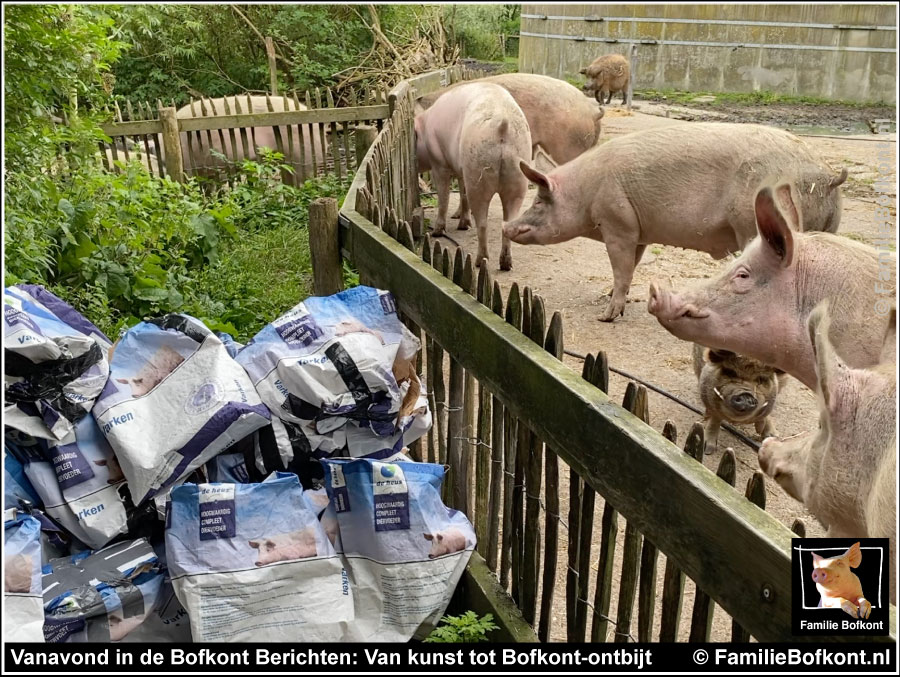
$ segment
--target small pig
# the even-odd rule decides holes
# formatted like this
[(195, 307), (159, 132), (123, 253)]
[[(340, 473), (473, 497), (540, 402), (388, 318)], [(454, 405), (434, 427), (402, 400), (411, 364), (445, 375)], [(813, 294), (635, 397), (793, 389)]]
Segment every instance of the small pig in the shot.
[[(890, 356), (896, 337), (895, 310), (883, 340), (885, 361), (873, 368), (851, 369), (836, 353), (827, 302), (823, 302), (812, 311), (808, 323), (808, 336), (813, 346), (818, 381), (819, 429), (785, 439), (768, 438), (759, 450), (759, 463), (762, 470), (828, 527), (828, 537), (877, 537), (890, 539), (891, 562), (895, 551), (896, 507), (896, 398), (895, 357)], [(891, 578), (892, 600), (894, 584)]]
[(831, 299), (832, 343), (847, 366), (861, 368), (879, 364), (887, 322), (886, 315), (877, 310), (890, 300), (894, 287), (895, 255), (828, 233), (796, 233), (801, 219), (789, 184), (761, 189), (754, 200), (759, 237), (748, 245), (741, 256), (731, 263), (718, 278), (706, 281), (681, 294), (665, 290), (655, 283), (651, 284), (648, 309), (669, 332), (683, 340), (692, 341), (714, 349), (734, 352), (789, 373), (814, 391), (817, 384), (815, 361), (806, 323), (811, 310), (824, 299)]
[[(562, 80), (544, 75), (521, 73), (508, 73), (480, 79), (476, 82), (495, 84), (507, 90), (524, 113), (531, 134), (532, 156), (536, 158), (540, 146), (557, 163), (562, 164), (570, 161), (596, 144), (600, 136), (603, 111), (595, 102), (585, 98), (577, 88)], [(429, 108), (445, 94), (468, 83), (463, 82), (421, 97), (417, 103), (417, 113)]]
[(609, 104), (614, 93), (621, 92), (623, 105), (626, 101), (626, 92), (630, 74), (630, 65), (627, 59), (619, 54), (612, 54), (599, 57), (588, 66), (580, 70), (580, 73), (586, 76), (588, 80), (583, 89), (585, 94), (594, 96), (599, 104), (604, 104), (603, 97), (607, 97), (605, 103)]
[(525, 214), (505, 224), (504, 235), (518, 244), (556, 244), (581, 236), (605, 242), (613, 272), (614, 290), (601, 320), (610, 322), (623, 313), (634, 270), (648, 244), (655, 243), (705, 251), (717, 259), (744, 248), (756, 235), (754, 200), (762, 176), (781, 175), (795, 177), (806, 230), (836, 230), (840, 218), (841, 196), (838, 187), (846, 178), (846, 170), (840, 176), (798, 138), (788, 132), (760, 125), (717, 123), (693, 123), (631, 133), (598, 146), (545, 175), (523, 162), (522, 171), (539, 188), (535, 201)]
[(865, 599), (859, 579), (850, 569), (860, 566), (862, 556), (859, 541), (840, 556), (826, 558), (812, 552), (814, 569), (811, 576), (821, 596), (819, 608), (841, 608), (853, 618), (868, 618), (871, 612), (871, 603)]
[(783, 385), (784, 373), (753, 360), (727, 351), (708, 350), (694, 343), (694, 369), (698, 379), (701, 398), (705, 407), (705, 429), (706, 453), (713, 453), (717, 448), (718, 434), (722, 420), (740, 424), (754, 423), (757, 434), (763, 438), (777, 434), (769, 416), (773, 409), (778, 392)]
[(108, 468), (108, 484), (117, 484), (125, 479), (120, 465), (117, 459), (112, 452), (111, 455), (106, 459), (96, 460), (92, 462), (96, 465)]
[(429, 559), (433, 559), (440, 556), (465, 550), (469, 544), (464, 534), (457, 528), (453, 527), (433, 534), (427, 533), (423, 534), (425, 539), (432, 543), (429, 555)]
[(255, 563), (257, 567), (276, 562), (313, 557), (317, 555), (316, 537), (314, 529), (308, 527), (304, 529), (257, 540), (248, 541), (251, 548), (258, 548), (258, 559)]
[[(531, 136), (525, 116), (508, 91), (496, 84), (473, 82), (450, 90), (438, 99), (433, 106), (415, 117), (416, 151), (419, 172), (431, 171), (438, 195), (438, 215), (434, 225), (434, 235), (441, 235), (445, 231), (451, 176), (458, 176), (465, 189), (461, 191), (462, 211), (459, 228), (468, 228), (470, 207), (478, 232), (478, 250), (475, 263), (480, 266), (487, 258), (487, 226), (489, 205), (494, 195), (499, 193), (503, 208), (503, 220), (507, 221), (518, 215), (527, 190), (527, 181), (519, 168), (520, 161), (531, 156)], [(500, 259), (500, 270), (510, 270), (512, 263), (509, 241), (504, 236)]]
[(131, 386), (132, 397), (138, 397), (147, 394), (177, 367), (184, 361), (183, 357), (169, 346), (161, 346), (156, 352), (134, 377), (129, 379), (116, 378), (117, 382)]

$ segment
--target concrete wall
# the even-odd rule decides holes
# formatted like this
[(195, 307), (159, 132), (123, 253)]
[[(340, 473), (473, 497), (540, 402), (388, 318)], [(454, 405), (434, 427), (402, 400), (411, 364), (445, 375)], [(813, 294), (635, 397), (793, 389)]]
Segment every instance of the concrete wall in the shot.
[(693, 91), (746, 92), (766, 90), (784, 94), (805, 95), (834, 99), (896, 102), (897, 18), (895, 5), (844, 5), (824, 3), (815, 5), (697, 5), (551, 4), (522, 6), (519, 71), (562, 77), (579, 77), (578, 71), (598, 56), (611, 53), (627, 55), (631, 44), (638, 44), (635, 89), (676, 89)]

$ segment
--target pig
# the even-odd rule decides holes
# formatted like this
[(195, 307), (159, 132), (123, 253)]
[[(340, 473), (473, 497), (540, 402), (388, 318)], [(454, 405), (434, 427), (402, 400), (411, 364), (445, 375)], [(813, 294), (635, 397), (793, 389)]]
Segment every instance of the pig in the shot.
[(871, 603), (865, 599), (859, 579), (850, 569), (860, 566), (862, 556), (859, 541), (839, 556), (826, 558), (812, 552), (813, 564), (814, 568), (811, 576), (820, 594), (819, 608), (840, 608), (854, 618), (868, 618), (871, 612)]
[(148, 393), (185, 360), (183, 357), (169, 346), (161, 346), (135, 376), (131, 378), (115, 378), (118, 383), (130, 385), (132, 397), (139, 397)]
[(717, 259), (744, 248), (756, 234), (753, 203), (762, 176), (774, 174), (792, 176), (797, 182), (806, 230), (836, 230), (840, 219), (841, 197), (838, 187), (846, 178), (846, 170), (839, 175), (797, 137), (785, 131), (760, 125), (720, 123), (693, 123), (635, 132), (609, 141), (544, 174), (522, 162), (522, 171), (539, 189), (531, 208), (504, 226), (504, 235), (518, 244), (554, 244), (582, 236), (605, 242), (613, 271), (614, 289), (601, 320), (610, 322), (623, 313), (633, 273), (648, 243), (655, 243), (705, 251)]
[(858, 369), (879, 364), (888, 317), (875, 312), (894, 294), (896, 255), (829, 233), (797, 233), (800, 217), (790, 184), (762, 188), (754, 199), (759, 234), (718, 278), (702, 282), (685, 292), (675, 293), (651, 282), (648, 309), (673, 336), (715, 349), (733, 351), (785, 372), (815, 391), (817, 380), (813, 347), (809, 340), (806, 322), (812, 309), (824, 299), (831, 299), (832, 332), (830, 336), (836, 351), (847, 366)]
[[(257, 159), (258, 148), (262, 147), (277, 150), (275, 134), (272, 127), (258, 127), (246, 130), (248, 153), (245, 157), (240, 129), (233, 129), (236, 149), (232, 148), (231, 135), (228, 130), (218, 131), (181, 133), (181, 144), (185, 171), (208, 178), (218, 178), (221, 171), (227, 167), (227, 162), (213, 155), (211, 150), (225, 154), (230, 160)], [(215, 115), (259, 113), (269, 112), (266, 96), (250, 96), (251, 105), (247, 104), (247, 96), (231, 96), (209, 99), (179, 108), (175, 115), (179, 120)], [(298, 126), (291, 125), (294, 154), (291, 158), (286, 147), (284, 163), (290, 165), (298, 177), (316, 175), (316, 162), (321, 163), (324, 157), (321, 137), (317, 126), (302, 125), (304, 157), (299, 157), (300, 136)], [(286, 108), (283, 97), (270, 97), (274, 112), (307, 110), (306, 106), (289, 99)], [(287, 127), (280, 126), (281, 142), (286, 146), (288, 141)], [(227, 98), (228, 112), (224, 106)]]
[(701, 399), (705, 407), (705, 429), (706, 453), (713, 453), (717, 448), (718, 433), (723, 420), (739, 424), (754, 423), (757, 434), (764, 438), (777, 434), (769, 416), (773, 409), (778, 392), (783, 386), (784, 373), (753, 360), (728, 351), (707, 350), (698, 344), (694, 344), (693, 360), (695, 373), (698, 378)]
[(583, 89), (586, 95), (593, 95), (598, 103), (603, 104), (603, 97), (607, 97), (605, 103), (609, 104), (614, 93), (622, 92), (622, 104), (626, 102), (627, 95), (626, 91), (630, 76), (630, 65), (627, 59), (619, 54), (611, 54), (598, 57), (588, 66), (580, 70), (581, 74), (586, 76), (588, 80)]
[(125, 479), (120, 465), (114, 454), (112, 454), (106, 459), (102, 459), (93, 461), (95, 465), (108, 468), (108, 484), (117, 484)]
[(767, 438), (759, 452), (759, 467), (790, 495), (805, 504), (808, 510), (828, 527), (828, 537), (874, 537), (890, 539), (890, 561), (894, 561), (896, 518), (896, 358), (893, 352), (896, 338), (896, 309), (892, 312), (882, 345), (882, 363), (870, 368), (851, 368), (838, 355), (833, 340), (835, 335), (827, 302), (821, 302), (811, 313), (808, 320), (808, 336), (813, 348), (818, 383), (819, 429), (785, 439)]
[(465, 535), (458, 528), (452, 527), (441, 531), (435, 532), (434, 534), (428, 533), (423, 534), (425, 539), (431, 542), (431, 549), (428, 558), (433, 559), (446, 554), (450, 554), (464, 550), (470, 545)]
[[(459, 226), (462, 230), (468, 227), (470, 207), (478, 232), (478, 250), (475, 263), (480, 266), (488, 259), (487, 242), (488, 209), (494, 194), (500, 194), (504, 222), (518, 215), (527, 190), (527, 181), (519, 168), (519, 162), (531, 155), (531, 137), (526, 117), (508, 91), (496, 84), (473, 82), (453, 89), (438, 99), (433, 106), (415, 117), (416, 153), (419, 172), (431, 171), (438, 195), (438, 215), (434, 225), (434, 235), (439, 236), (445, 231), (451, 176), (460, 177), (466, 191), (461, 197), (462, 214)], [(512, 262), (509, 241), (504, 237), (499, 261), (501, 270), (511, 270)]]
[(558, 164), (569, 162), (595, 145), (600, 137), (603, 110), (582, 95), (577, 88), (562, 80), (546, 76), (522, 73), (508, 73), (467, 82), (463, 82), (421, 97), (417, 104), (417, 114), (429, 108), (447, 92), (474, 82), (496, 84), (507, 90), (524, 113), (531, 135), (532, 157), (536, 157), (540, 146)]
[(34, 563), (31, 556), (21, 553), (5, 558), (4, 575), (5, 591), (11, 593), (26, 593), (30, 592), (32, 583), (32, 576), (34, 572)]
[(276, 562), (315, 557), (317, 553), (316, 536), (313, 528), (307, 528), (284, 534), (249, 541), (250, 547), (258, 549), (258, 558), (254, 565), (258, 567)]

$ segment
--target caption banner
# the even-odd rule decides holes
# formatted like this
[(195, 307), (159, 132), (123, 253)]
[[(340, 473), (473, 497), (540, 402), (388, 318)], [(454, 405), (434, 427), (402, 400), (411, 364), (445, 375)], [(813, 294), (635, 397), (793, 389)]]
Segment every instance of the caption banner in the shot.
[(46, 672), (48, 668), (90, 668), (92, 672), (155, 672), (161, 669), (192, 672), (199, 668), (214, 668), (218, 671), (290, 672), (302, 668), (314, 668), (318, 671), (369, 672), (425, 669), (436, 672), (463, 672), (492, 667), (499, 671), (520, 671), (522, 667), (538, 672), (576, 671), (589, 672), (676, 672), (687, 671), (746, 672), (844, 672), (851, 667), (855, 672), (896, 673), (896, 646), (892, 644), (817, 645), (632, 644), (625, 647), (590, 644), (521, 645), (485, 644), (476, 646), (416, 644), (393, 648), (382, 645), (357, 644), (344, 646), (303, 644), (293, 647), (266, 645), (243, 645), (240, 649), (230, 645), (169, 645), (150, 648), (139, 645), (54, 647), (46, 645), (5, 644), (4, 673)]

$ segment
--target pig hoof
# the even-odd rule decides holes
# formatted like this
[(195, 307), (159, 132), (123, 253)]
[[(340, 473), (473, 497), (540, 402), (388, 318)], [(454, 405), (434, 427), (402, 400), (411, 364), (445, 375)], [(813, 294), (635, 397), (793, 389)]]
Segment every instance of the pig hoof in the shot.
[(717, 444), (709, 442), (705, 443), (704, 454), (709, 455), (714, 454), (717, 450)]
[(624, 304), (613, 303), (612, 300), (607, 306), (606, 311), (601, 315), (600, 320), (604, 322), (612, 322), (618, 317), (624, 314)]
[(512, 268), (512, 261), (511, 256), (501, 256), (500, 261), (500, 271), (510, 271)]
[(853, 618), (858, 618), (858, 610), (856, 606), (852, 602), (848, 601), (844, 601), (841, 605), (842, 609)]
[(867, 619), (871, 612), (871, 604), (867, 600), (863, 598), (859, 598), (858, 617), (860, 618)]
[(468, 230), (471, 224), (469, 217), (461, 217), (459, 223), (457, 230)]

